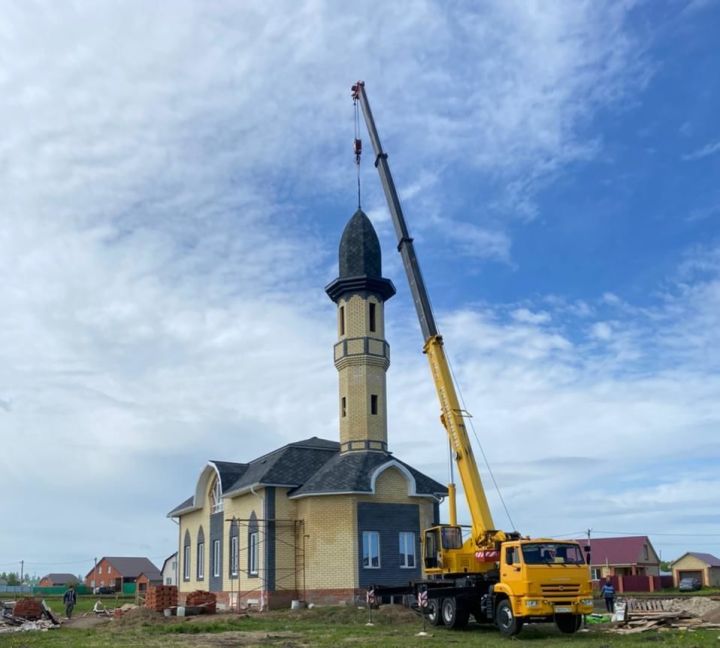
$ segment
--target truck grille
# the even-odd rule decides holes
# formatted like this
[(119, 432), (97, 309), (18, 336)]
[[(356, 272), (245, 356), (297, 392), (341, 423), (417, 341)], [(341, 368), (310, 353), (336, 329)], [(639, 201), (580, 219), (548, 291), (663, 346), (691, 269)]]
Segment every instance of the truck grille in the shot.
[(566, 597), (576, 595), (579, 593), (580, 588), (580, 584), (542, 584), (541, 589), (543, 595), (551, 597)]

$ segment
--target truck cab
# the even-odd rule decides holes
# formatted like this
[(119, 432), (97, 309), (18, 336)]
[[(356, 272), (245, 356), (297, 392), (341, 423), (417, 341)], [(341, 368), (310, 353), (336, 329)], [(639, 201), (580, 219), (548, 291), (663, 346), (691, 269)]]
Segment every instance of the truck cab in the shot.
[(523, 540), (503, 543), (500, 550), (499, 581), (493, 588), (496, 625), (505, 634), (516, 634), (525, 622), (554, 621), (562, 632), (573, 633), (579, 628), (583, 615), (591, 613), (593, 604), (591, 585), (585, 557), (579, 543), (540, 539), (536, 540)]

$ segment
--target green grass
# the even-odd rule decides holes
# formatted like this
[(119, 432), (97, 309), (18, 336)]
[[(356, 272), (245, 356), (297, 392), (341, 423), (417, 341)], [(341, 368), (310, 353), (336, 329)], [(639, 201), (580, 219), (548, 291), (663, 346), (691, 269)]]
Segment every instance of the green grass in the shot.
[[(117, 597), (113, 595), (102, 596), (94, 595), (88, 595), (86, 596), (78, 596), (77, 604), (74, 609), (73, 615), (81, 614), (91, 611), (96, 601), (100, 600), (105, 607), (110, 608), (119, 607), (126, 603), (135, 603), (135, 596), (125, 597)], [(53, 612), (53, 613), (64, 617), (65, 607), (62, 600), (62, 596), (49, 596), (41, 597), (39, 596), (34, 598), (43, 599)], [(24, 597), (18, 596), (16, 597), (0, 594), (0, 599), (5, 601), (16, 600)]]
[(451, 646), (485, 648), (524, 644), (529, 647), (617, 648), (658, 646), (664, 648), (700, 648), (720, 646), (720, 630), (652, 632), (623, 636), (605, 632), (606, 627), (593, 626), (589, 631), (570, 636), (561, 635), (550, 625), (529, 626), (513, 640), (504, 639), (491, 627), (472, 625), (463, 631), (452, 631), (428, 626), (429, 637), (415, 636), (422, 628), (421, 620), (403, 610), (384, 609), (373, 614), (374, 627), (366, 627), (367, 613), (361, 609), (339, 608), (318, 608), (296, 612), (284, 611), (248, 616), (222, 615), (181, 619), (126, 619), (88, 630), (65, 627), (44, 633), (36, 632), (0, 636), (0, 648), (102, 648), (109, 646), (160, 648), (222, 646), (256, 646), (285, 648), (398, 647), (414, 648), (425, 645), (435, 647)]

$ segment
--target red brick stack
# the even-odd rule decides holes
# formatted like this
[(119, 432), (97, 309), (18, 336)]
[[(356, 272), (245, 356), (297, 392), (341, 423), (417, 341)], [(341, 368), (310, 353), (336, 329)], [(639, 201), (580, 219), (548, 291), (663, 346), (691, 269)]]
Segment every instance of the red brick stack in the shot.
[(216, 595), (210, 592), (198, 590), (187, 595), (186, 604), (188, 606), (203, 606), (209, 614), (216, 614)]
[(43, 613), (41, 602), (34, 598), (21, 598), (15, 605), (13, 611), (14, 616), (33, 621), (38, 620), (42, 617)]
[(145, 607), (161, 613), (164, 609), (177, 607), (178, 603), (178, 591), (176, 586), (166, 585), (157, 585), (159, 586), (149, 587), (146, 594), (145, 603)]

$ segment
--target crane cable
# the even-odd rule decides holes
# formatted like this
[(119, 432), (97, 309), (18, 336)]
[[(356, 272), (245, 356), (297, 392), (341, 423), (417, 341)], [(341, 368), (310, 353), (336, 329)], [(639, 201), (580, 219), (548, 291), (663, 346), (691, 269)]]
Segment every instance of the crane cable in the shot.
[[(513, 530), (517, 530), (508, 508), (502, 494), (482, 445), (475, 429), (472, 418), (468, 417), (468, 420), (477, 444), (479, 448), (493, 484), (497, 492), (503, 508)], [(449, 367), (452, 379), (455, 385), (463, 410), (467, 412), (464, 398), (449, 358), (446, 359)]]
[(361, 190), (360, 167), (362, 148), (362, 142), (359, 135), (360, 126), (358, 100), (356, 96), (353, 100), (354, 112), (354, 147), (355, 161), (357, 173), (357, 189), (358, 209), (361, 209)]

